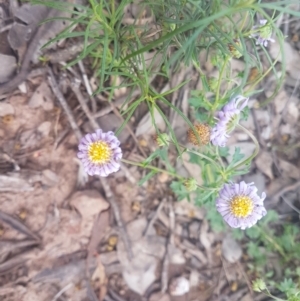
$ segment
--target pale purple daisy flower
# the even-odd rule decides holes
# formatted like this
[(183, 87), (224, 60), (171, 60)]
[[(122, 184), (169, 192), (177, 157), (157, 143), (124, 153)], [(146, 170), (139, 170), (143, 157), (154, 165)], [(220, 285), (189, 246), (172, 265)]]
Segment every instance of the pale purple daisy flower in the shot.
[(254, 32), (250, 34), (250, 38), (252, 38), (256, 39), (256, 45), (261, 45), (267, 47), (269, 41), (271, 42), (275, 42), (275, 40), (271, 38), (272, 34), (272, 28), (270, 24), (268, 24), (266, 19), (263, 19), (259, 21), (260, 23), (260, 25), (253, 26), (252, 31)]
[(218, 112), (218, 121), (216, 125), (212, 129), (210, 137), (210, 140), (214, 146), (215, 145), (222, 147), (226, 145), (227, 140), (230, 136), (229, 135), (233, 130), (238, 123), (240, 118), (240, 114), (247, 104), (249, 98), (239, 95), (235, 97)]
[(81, 140), (78, 147), (79, 151), (77, 155), (80, 160), (82, 161), (84, 168), (88, 174), (92, 176), (97, 175), (104, 177), (106, 177), (110, 174), (119, 170), (120, 166), (119, 162), (122, 157), (122, 151), (119, 146), (120, 142), (113, 132), (109, 131), (110, 132), (104, 133), (100, 128), (94, 133), (85, 135)]
[(247, 184), (243, 181), (238, 184), (234, 183), (225, 184), (219, 193), (219, 196), (216, 201), (216, 205), (217, 211), (221, 214), (223, 218), (231, 227), (244, 229), (249, 228), (256, 224), (258, 220), (265, 216), (267, 212), (263, 203), (266, 196), (264, 192), (260, 198), (257, 194), (257, 188), (251, 183)]

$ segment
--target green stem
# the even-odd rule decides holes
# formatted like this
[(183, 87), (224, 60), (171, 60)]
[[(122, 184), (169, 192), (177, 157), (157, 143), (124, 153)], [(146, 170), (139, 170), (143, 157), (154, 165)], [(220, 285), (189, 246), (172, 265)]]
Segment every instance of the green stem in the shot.
[(281, 301), (287, 301), (287, 300), (276, 297), (274, 295), (270, 294), (265, 294), (268, 296), (274, 299), (274, 300)]
[(223, 74), (225, 70), (225, 68), (228, 62), (231, 57), (229, 56), (227, 56), (224, 61), (224, 63), (220, 71), (217, 87), (216, 91), (216, 95), (214, 104), (213, 108), (216, 109), (216, 106), (219, 100), (220, 94), (220, 89), (222, 81)]
[(206, 75), (204, 73), (197, 62), (196, 63), (195, 59), (192, 60), (194, 66), (200, 74), (201, 75)]
[(222, 165), (222, 167), (224, 171), (225, 167), (221, 157), (219, 153), (219, 148), (220, 147), (216, 146), (216, 153), (218, 158), (218, 162), (219, 160), (221, 167)]
[(281, 301), (288, 301), (277, 297), (276, 297), (270, 293), (269, 289), (267, 287), (266, 289), (267, 293), (263, 293), (266, 295), (274, 299), (274, 300)]
[(255, 145), (255, 149), (253, 154), (244, 160), (232, 167), (229, 171), (230, 172), (237, 169), (238, 168), (246, 164), (252, 160), (254, 158), (255, 158), (258, 153), (260, 149), (258, 142), (254, 135), (244, 127), (240, 125), (236, 125), (240, 128), (252, 139)]
[[(150, 165), (146, 165), (142, 163), (138, 162), (131, 161), (126, 159), (121, 159), (122, 162), (128, 164), (132, 165), (137, 166), (148, 169), (158, 172), (169, 174), (171, 176), (180, 180), (180, 181), (184, 181), (186, 179), (182, 177), (175, 173), (171, 172), (170, 171), (155, 167), (155, 166)], [(205, 190), (212, 190), (212, 191), (216, 190), (216, 188), (212, 188), (204, 187), (198, 184), (197, 183), (197, 187), (198, 187)]]
[(194, 150), (189, 149), (185, 147), (183, 148), (188, 152), (192, 153), (207, 160), (213, 164), (217, 169), (218, 170), (220, 169), (218, 164), (212, 159), (203, 154), (198, 152)]
[(138, 162), (131, 161), (126, 159), (121, 159), (122, 162), (132, 165), (137, 166), (148, 169), (158, 172), (160, 172), (168, 174), (173, 177), (177, 178), (181, 180), (185, 179), (184, 178), (175, 173), (150, 165), (146, 165), (142, 163)]
[(265, 239), (269, 241), (280, 254), (287, 262), (288, 260), (288, 258), (285, 253), (282, 247), (275, 241), (274, 240), (273, 238), (263, 231), (260, 227), (256, 226), (255, 226), (261, 233), (265, 238)]

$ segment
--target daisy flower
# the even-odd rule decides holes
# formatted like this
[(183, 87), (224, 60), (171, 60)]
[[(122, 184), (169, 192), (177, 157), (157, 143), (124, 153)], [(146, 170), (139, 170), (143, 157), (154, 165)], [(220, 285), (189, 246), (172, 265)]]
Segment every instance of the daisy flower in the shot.
[(253, 33), (250, 36), (250, 38), (252, 38), (256, 39), (256, 45), (259, 45), (267, 47), (269, 41), (271, 42), (275, 42), (275, 40), (271, 38), (272, 34), (272, 29), (271, 25), (267, 23), (267, 20), (263, 19), (259, 21), (260, 25), (253, 26), (252, 31), (253, 29)]
[(110, 132), (105, 133), (99, 128), (95, 133), (85, 135), (81, 140), (78, 147), (79, 151), (77, 155), (80, 160), (82, 161), (84, 168), (89, 175), (99, 175), (103, 177), (107, 177), (110, 174), (119, 170), (120, 166), (119, 162), (122, 157), (122, 151), (119, 146), (120, 142), (113, 132), (109, 131)]
[(217, 115), (219, 120), (213, 128), (211, 132), (210, 139), (213, 145), (216, 145), (222, 147), (226, 145), (227, 140), (230, 136), (229, 135), (233, 130), (238, 123), (240, 118), (240, 114), (247, 104), (249, 98), (239, 95), (234, 98), (219, 111)]
[(219, 193), (219, 196), (216, 201), (216, 205), (217, 211), (221, 214), (223, 218), (231, 227), (244, 229), (249, 228), (256, 224), (258, 220), (265, 216), (267, 212), (264, 206), (263, 202), (266, 196), (264, 192), (260, 198), (257, 194), (257, 188), (251, 183), (247, 184), (243, 181), (238, 184), (233, 183), (225, 184)]

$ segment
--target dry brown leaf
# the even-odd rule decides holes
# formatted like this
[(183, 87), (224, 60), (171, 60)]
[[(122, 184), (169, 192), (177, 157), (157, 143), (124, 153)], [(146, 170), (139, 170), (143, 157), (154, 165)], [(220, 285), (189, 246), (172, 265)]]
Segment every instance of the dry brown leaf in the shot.
[(84, 220), (90, 219), (92, 216), (92, 218), (96, 215), (100, 213), (102, 211), (108, 209), (109, 205), (109, 203), (105, 201), (99, 192), (95, 190), (87, 190), (83, 191), (80, 191), (75, 193), (71, 198), (70, 204), (76, 208), (81, 215)]
[(36, 90), (30, 99), (28, 103), (29, 107), (31, 108), (35, 108), (42, 107), (45, 111), (49, 111), (53, 109), (54, 107), (53, 100), (53, 96), (51, 91), (47, 83), (46, 82), (42, 82), (38, 88)]
[(189, 172), (190, 176), (196, 180), (199, 185), (201, 185), (203, 184), (202, 173), (201, 166), (200, 168), (199, 164), (191, 163), (190, 160), (190, 154), (189, 154), (185, 152), (182, 156), (182, 161), (184, 166), (187, 170)]
[(261, 151), (258, 156), (255, 160), (256, 165), (259, 170), (266, 175), (271, 179), (275, 178), (274, 177), (272, 169), (273, 161), (273, 159), (270, 153), (265, 151)]
[(25, 25), (15, 22), (9, 32), (8, 39), (10, 45), (12, 49), (17, 50), (22, 47), (29, 41), (31, 37), (32, 29), (30, 26)]
[(4, 192), (7, 191), (16, 192), (29, 191), (33, 191), (33, 187), (32, 186), (28, 181), (25, 176), (21, 176), (23, 175), (19, 173), (11, 173), (4, 175), (0, 175), (0, 191)]
[(293, 164), (290, 163), (281, 159), (278, 159), (278, 165), (282, 173), (282, 176), (285, 177), (291, 178), (299, 180), (300, 176), (300, 171), (298, 167)]
[(107, 279), (104, 266), (103, 265), (99, 257), (97, 259), (97, 266), (91, 278), (93, 282), (97, 282), (96, 286), (99, 287), (100, 291), (100, 293), (98, 299), (100, 301), (102, 301), (106, 295), (107, 291), (106, 285), (107, 283)]
[(0, 84), (6, 82), (11, 78), (15, 71), (17, 66), (17, 62), (15, 57), (14, 56), (2, 54), (0, 52), (0, 67), (1, 65), (0, 72)]

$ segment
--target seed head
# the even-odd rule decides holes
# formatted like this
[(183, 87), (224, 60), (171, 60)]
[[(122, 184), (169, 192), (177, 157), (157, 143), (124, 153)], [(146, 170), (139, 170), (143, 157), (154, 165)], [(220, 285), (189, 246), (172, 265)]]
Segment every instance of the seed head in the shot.
[[(210, 128), (208, 125), (204, 124), (195, 124), (194, 127), (195, 133), (191, 127), (190, 129), (189, 129), (187, 134), (188, 136), (188, 141), (193, 144), (199, 146), (206, 145), (209, 143), (210, 139)], [(195, 134), (196, 131), (197, 135)]]

